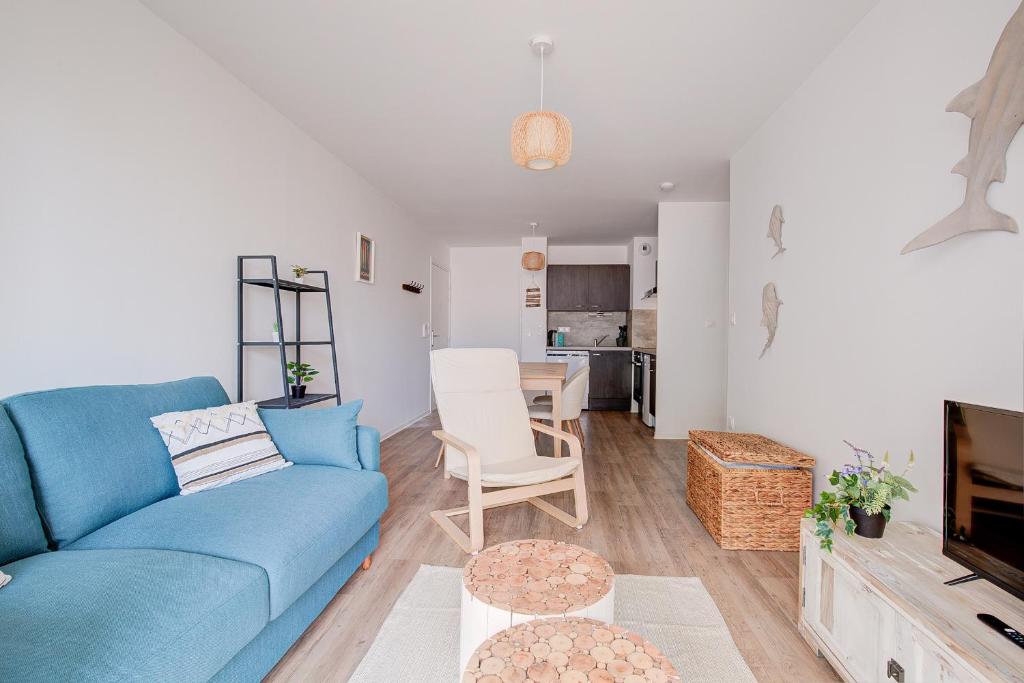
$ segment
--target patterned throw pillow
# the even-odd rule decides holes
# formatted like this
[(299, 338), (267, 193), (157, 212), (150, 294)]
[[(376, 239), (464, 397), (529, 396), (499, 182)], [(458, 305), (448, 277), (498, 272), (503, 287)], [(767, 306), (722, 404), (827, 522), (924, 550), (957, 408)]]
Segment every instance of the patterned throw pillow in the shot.
[(151, 418), (151, 422), (159, 431), (169, 451), (182, 495), (218, 487), (292, 465), (282, 457), (259, 417), (255, 403), (251, 401), (205, 409), (167, 413)]

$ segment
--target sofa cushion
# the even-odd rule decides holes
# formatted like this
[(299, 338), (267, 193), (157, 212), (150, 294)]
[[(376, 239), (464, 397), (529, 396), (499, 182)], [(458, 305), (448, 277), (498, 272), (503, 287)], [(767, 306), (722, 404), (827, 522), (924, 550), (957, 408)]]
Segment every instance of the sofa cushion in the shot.
[(93, 550), (52, 552), (26, 558), (3, 567), (14, 578), (0, 593), (0, 642), (0, 681), (205, 681), (215, 674), (268, 623), (268, 593), (265, 575), (259, 567), (220, 558), (160, 550)]
[(287, 467), (292, 464), (284, 460), (261, 420), (254, 401), (249, 401), (188, 411), (176, 411), (152, 417), (151, 422), (159, 432), (168, 450), (182, 496), (222, 486)]
[(355, 400), (331, 408), (300, 410), (259, 409), (259, 413), (269, 433), (285, 458), (296, 464), (329, 465), (362, 470), (357, 447), (357, 419), (363, 404), (363, 400)]
[(72, 544), (70, 549), (111, 548), (158, 548), (201, 553), (255, 564), (265, 569), (269, 579), (271, 619), (275, 618), (329, 569), (379, 518), (387, 506), (387, 483), (382, 473), (314, 465), (298, 465), (216, 489), (165, 499), (105, 526)]
[(151, 385), (78, 387), (18, 395), (5, 400), (10, 417), (20, 433), (35, 489), (38, 505), (52, 540), (61, 547), (110, 522), (179, 491), (174, 471), (162, 439), (148, 418), (170, 411), (195, 409), (225, 404), (229, 400), (217, 379), (205, 377)]
[(47, 542), (36, 507), (28, 468), (20, 439), (2, 404), (0, 404), (0, 565), (47, 550)]

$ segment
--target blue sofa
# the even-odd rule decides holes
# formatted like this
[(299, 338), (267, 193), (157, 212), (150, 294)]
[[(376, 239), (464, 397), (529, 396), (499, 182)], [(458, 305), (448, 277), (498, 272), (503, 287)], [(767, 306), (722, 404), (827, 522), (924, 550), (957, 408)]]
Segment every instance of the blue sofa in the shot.
[(0, 681), (206, 681), (260, 681), (378, 545), (380, 518), (387, 506), (387, 483), (380, 471), (380, 435), (375, 429), (359, 426), (356, 433), (359, 469), (301, 464), (208, 491), (181, 497), (166, 448), (148, 418), (169, 411), (196, 409), (231, 403), (217, 379), (206, 377), (152, 385), (72, 388), (18, 395), (0, 402), (0, 570), (14, 578), (0, 590)]

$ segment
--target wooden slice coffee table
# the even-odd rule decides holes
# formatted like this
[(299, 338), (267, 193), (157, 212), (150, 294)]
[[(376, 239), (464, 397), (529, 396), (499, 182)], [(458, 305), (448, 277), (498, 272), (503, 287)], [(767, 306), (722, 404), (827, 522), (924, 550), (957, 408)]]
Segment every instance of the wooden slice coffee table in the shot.
[(507, 542), (487, 548), (469, 561), (464, 570), (461, 607), (460, 640), (460, 668), (464, 668), (471, 654), (485, 639), (511, 626), (543, 617), (588, 617), (605, 621), (614, 620), (614, 572), (605, 560), (590, 550), (562, 542), (534, 539)]
[(462, 683), (678, 683), (681, 679), (675, 668), (658, 648), (642, 637), (623, 628), (592, 619), (571, 617), (533, 620), (502, 631), (485, 640), (470, 657), (462, 677)]

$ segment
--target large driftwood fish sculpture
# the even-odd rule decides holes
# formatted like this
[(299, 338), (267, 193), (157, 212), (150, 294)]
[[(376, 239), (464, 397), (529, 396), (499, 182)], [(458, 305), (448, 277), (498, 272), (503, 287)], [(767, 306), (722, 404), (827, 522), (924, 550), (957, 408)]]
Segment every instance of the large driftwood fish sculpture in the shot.
[(951, 171), (967, 178), (965, 199), (960, 208), (916, 237), (903, 248), (902, 254), (933, 245), (968, 232), (990, 230), (1018, 232), (1018, 225), (1012, 217), (994, 210), (987, 202), (988, 187), (993, 182), (1005, 181), (1007, 149), (1024, 121), (1024, 2), (1010, 19), (996, 45), (985, 76), (956, 96), (947, 107), (947, 111), (963, 113), (972, 119), (968, 153)]
[(778, 250), (773, 254), (772, 259), (786, 251), (786, 249), (782, 244), (782, 226), (784, 222), (781, 205), (775, 205), (771, 214), (768, 233), (767, 236), (773, 240)]
[(778, 327), (778, 316), (779, 308), (783, 302), (778, 297), (776, 287), (773, 282), (769, 282), (764, 287), (762, 293), (762, 304), (763, 314), (761, 325), (767, 328), (768, 332), (768, 337), (759, 357), (761, 359), (772, 344)]

